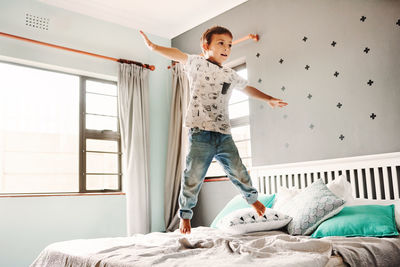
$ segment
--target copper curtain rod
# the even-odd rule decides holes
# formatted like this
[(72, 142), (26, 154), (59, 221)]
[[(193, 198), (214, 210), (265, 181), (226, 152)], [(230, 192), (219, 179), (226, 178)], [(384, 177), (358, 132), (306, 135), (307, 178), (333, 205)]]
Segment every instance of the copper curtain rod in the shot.
[[(260, 41), (259, 40), (259, 35), (257, 34), (248, 34), (248, 35), (241, 38), (232, 42), (232, 45), (234, 45), (238, 43), (242, 42), (249, 39), (253, 39), (256, 42)], [(168, 69), (169, 69), (174, 66), (177, 62), (174, 61), (169, 67), (168, 65)], [(201, 53), (200, 55), (202, 55)]]
[(140, 62), (133, 61), (125, 59), (119, 59), (101, 55), (88, 52), (70, 48), (39, 41), (18, 36), (0, 32), (0, 36), (2, 36), (25, 41), (50, 47), (56, 48), (69, 51), (100, 58), (118, 62), (122, 63), (135, 64), (151, 70), (152, 71), (154, 71), (155, 67), (154, 65), (144, 64)]

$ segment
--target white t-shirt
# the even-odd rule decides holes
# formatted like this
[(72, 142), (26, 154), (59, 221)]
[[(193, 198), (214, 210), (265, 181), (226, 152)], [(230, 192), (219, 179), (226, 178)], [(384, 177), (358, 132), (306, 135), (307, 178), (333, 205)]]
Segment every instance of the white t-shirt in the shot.
[(183, 65), (185, 71), (188, 76), (190, 91), (190, 100), (186, 115), (185, 122), (185, 127), (195, 128), (227, 134), (231, 133), (230, 129), (229, 112), (228, 106), (230, 97), (233, 89), (242, 90), (248, 85), (248, 81), (237, 74), (233, 69), (224, 66), (220, 66), (215, 63), (209, 61), (202, 56), (196, 55), (188, 55), (187, 63)]

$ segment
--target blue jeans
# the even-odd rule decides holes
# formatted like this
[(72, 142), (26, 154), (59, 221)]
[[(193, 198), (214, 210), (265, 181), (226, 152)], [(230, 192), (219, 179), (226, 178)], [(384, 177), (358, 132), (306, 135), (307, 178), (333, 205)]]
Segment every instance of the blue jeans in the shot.
[(189, 131), (189, 151), (186, 157), (186, 166), (181, 181), (181, 188), (179, 198), (179, 217), (183, 219), (192, 219), (193, 214), (192, 209), (197, 203), (198, 194), (204, 181), (205, 174), (214, 157), (221, 163), (227, 175), (232, 183), (237, 187), (248, 204), (252, 204), (257, 201), (258, 196), (258, 192), (252, 185), (251, 179), (245, 167), (242, 162), (235, 144), (230, 134), (224, 134), (216, 132), (202, 130), (191, 128)]

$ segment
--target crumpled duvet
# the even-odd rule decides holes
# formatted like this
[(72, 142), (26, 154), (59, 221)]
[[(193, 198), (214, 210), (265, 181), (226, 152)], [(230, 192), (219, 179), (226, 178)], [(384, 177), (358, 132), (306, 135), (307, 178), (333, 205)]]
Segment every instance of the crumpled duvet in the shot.
[(307, 266), (326, 266), (332, 253), (332, 244), (329, 240), (313, 239), (303, 236), (291, 236), (279, 231), (258, 232), (241, 235), (233, 235), (225, 233), (220, 230), (206, 227), (193, 228), (191, 235), (181, 235), (178, 230), (170, 233), (153, 232), (145, 235), (139, 234), (128, 237), (107, 238), (74, 240), (54, 243), (45, 248), (30, 267), (63, 266), (129, 267), (138, 266), (233, 266), (294, 266), (298, 267)]

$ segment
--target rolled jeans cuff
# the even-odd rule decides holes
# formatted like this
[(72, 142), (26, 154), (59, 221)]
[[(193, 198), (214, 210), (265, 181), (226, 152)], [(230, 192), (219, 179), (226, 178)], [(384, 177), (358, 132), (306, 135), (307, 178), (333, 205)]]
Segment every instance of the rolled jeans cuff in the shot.
[(191, 220), (193, 215), (193, 212), (191, 211), (184, 211), (180, 210), (179, 213), (179, 218), (183, 219), (187, 219)]
[(250, 193), (246, 193), (246, 197), (245, 198), (248, 204), (251, 205), (255, 203), (258, 199), (258, 192), (256, 191), (254, 191)]

